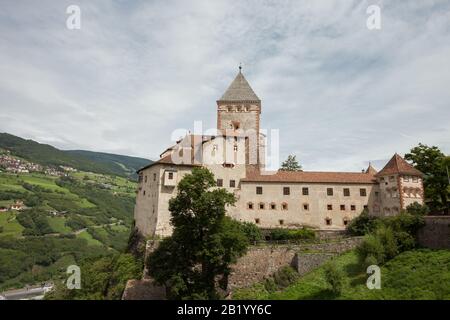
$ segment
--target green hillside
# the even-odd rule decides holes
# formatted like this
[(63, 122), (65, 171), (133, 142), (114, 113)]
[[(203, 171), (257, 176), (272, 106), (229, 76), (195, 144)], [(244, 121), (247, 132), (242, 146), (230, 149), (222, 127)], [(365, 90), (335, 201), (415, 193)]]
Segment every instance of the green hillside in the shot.
[(0, 213), (0, 292), (4, 289), (15, 288), (64, 277), (65, 268), (71, 264), (78, 264), (88, 258), (95, 259), (107, 255), (119, 254), (125, 250), (133, 220), (133, 212), (136, 183), (121, 177), (80, 172), (70, 173), (70, 177), (58, 177), (37, 173), (20, 174), (0, 173), (0, 205), (6, 207), (20, 199), (29, 208), (22, 211), (11, 210)]
[(146, 159), (112, 154), (78, 150), (72, 151), (68, 151), (60, 150), (52, 146), (46, 144), (42, 144), (32, 140), (28, 140), (6, 133), (0, 133), (0, 148), (6, 149), (12, 152), (12, 154), (32, 162), (47, 166), (59, 166), (61, 165), (73, 167), (79, 170), (86, 171), (123, 176), (133, 176), (135, 171), (140, 168), (152, 162)]
[(115, 169), (118, 171), (122, 170), (128, 175), (132, 175), (139, 169), (147, 165), (152, 162), (150, 160), (141, 158), (107, 153), (87, 151), (83, 150), (70, 150), (65, 152), (71, 155), (86, 158), (92, 161)]

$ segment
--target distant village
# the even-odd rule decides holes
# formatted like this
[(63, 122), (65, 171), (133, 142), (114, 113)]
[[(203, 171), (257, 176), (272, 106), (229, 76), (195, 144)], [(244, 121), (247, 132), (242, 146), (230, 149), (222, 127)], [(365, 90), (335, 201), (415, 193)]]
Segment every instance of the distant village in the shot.
[(12, 156), (10, 150), (0, 150), (0, 170), (4, 170), (6, 172), (18, 174), (24, 174), (34, 172), (45, 173), (43, 174), (54, 176), (67, 176), (69, 172), (75, 172), (78, 170), (71, 167), (66, 166), (50, 167), (44, 166), (31, 162)]

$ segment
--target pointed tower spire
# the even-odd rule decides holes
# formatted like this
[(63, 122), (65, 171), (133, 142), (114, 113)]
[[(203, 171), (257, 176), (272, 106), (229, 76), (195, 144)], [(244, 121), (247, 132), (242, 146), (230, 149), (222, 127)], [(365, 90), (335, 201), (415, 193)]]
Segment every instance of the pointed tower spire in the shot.
[(261, 102), (259, 98), (255, 93), (244, 76), (242, 72), (242, 67), (243, 66), (239, 65), (239, 71), (236, 77), (222, 96), (217, 102), (248, 102), (259, 103)]

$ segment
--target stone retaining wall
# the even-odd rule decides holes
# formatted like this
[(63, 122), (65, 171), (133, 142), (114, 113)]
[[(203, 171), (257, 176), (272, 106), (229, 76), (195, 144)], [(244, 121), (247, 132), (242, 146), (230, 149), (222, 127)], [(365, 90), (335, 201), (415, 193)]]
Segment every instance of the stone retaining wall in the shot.
[(425, 219), (425, 226), (420, 229), (418, 235), (418, 241), (420, 245), (432, 249), (450, 249), (450, 216), (426, 216)]
[(270, 245), (254, 246), (250, 247), (246, 255), (240, 258), (236, 264), (232, 266), (233, 270), (228, 279), (228, 285), (229, 289), (246, 287), (270, 277), (274, 273), (282, 267), (290, 265), (303, 274), (308, 272), (320, 265), (334, 255), (353, 249), (361, 242), (362, 237), (353, 237), (334, 242), (292, 245)]

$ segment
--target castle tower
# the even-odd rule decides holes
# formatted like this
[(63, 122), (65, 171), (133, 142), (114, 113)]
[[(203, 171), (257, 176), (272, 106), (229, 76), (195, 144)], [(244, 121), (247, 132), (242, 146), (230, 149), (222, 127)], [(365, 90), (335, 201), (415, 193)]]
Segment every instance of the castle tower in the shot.
[(424, 195), (423, 192), (423, 183), (422, 179), (423, 175), (420, 171), (416, 169), (396, 153), (389, 161), (381, 171), (375, 174), (380, 186), (382, 209), (381, 211), (384, 216), (394, 215), (405, 209), (409, 205), (415, 202), (423, 204)]
[(217, 102), (217, 129), (227, 133), (237, 131), (245, 134), (247, 147), (247, 159), (255, 159), (256, 162), (249, 161), (253, 164), (260, 163), (264, 157), (259, 154), (264, 151), (263, 146), (264, 144), (263, 137), (260, 136), (260, 125), (261, 101), (255, 93), (242, 73), (241, 67), (239, 67), (239, 71), (237, 75), (223, 95)]
[(232, 129), (236, 130), (238, 129), (247, 130), (252, 129), (259, 133), (259, 128), (261, 108), (261, 101), (250, 86), (243, 74), (240, 67), (239, 72), (236, 77), (222, 96), (217, 102), (217, 127), (219, 130)]

